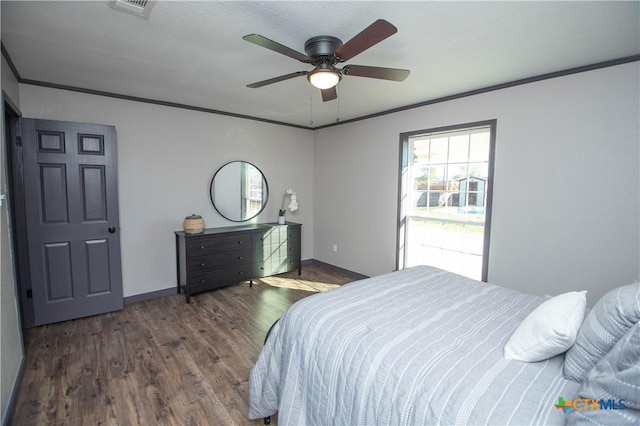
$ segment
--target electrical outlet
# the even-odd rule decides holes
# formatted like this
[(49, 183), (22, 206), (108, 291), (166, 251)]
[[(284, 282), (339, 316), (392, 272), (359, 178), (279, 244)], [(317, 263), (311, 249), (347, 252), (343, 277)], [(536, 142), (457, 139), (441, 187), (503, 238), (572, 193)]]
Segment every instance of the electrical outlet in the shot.
[(338, 252), (338, 246), (337, 244), (333, 244), (333, 252)]

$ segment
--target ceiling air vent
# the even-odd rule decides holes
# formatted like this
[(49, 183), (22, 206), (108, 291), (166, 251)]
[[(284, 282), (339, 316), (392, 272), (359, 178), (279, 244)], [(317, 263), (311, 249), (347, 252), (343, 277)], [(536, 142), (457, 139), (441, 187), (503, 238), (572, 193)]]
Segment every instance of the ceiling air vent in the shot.
[(114, 0), (109, 2), (110, 6), (115, 9), (127, 12), (147, 19), (155, 2), (154, 0)]

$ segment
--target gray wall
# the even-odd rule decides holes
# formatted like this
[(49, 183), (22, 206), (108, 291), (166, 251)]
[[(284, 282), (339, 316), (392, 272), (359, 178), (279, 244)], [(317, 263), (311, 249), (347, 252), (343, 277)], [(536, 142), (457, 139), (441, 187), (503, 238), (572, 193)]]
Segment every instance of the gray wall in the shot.
[[(228, 161), (242, 159), (259, 166), (269, 181), (271, 200), (256, 222), (275, 221), (283, 192), (291, 187), (299, 194), (300, 210), (287, 216), (289, 220), (303, 223), (303, 259), (313, 258), (371, 276), (393, 270), (395, 263), (399, 133), (409, 131), (494, 118), (498, 120), (493, 219), (489, 281), (534, 294), (555, 294), (576, 289), (588, 289), (591, 303), (606, 290), (631, 281), (639, 271), (640, 212), (638, 62), (511, 88), (312, 132), (288, 127), (27, 85), (16, 85), (15, 80), (5, 89), (5, 65), (3, 61), (3, 89), (17, 94), (23, 115), (28, 117), (109, 124), (117, 127), (124, 293), (130, 296), (173, 287), (175, 274), (173, 231), (181, 228), (183, 218), (190, 213), (202, 214), (208, 227), (233, 225), (216, 214), (208, 202), (208, 182), (217, 168)], [(9, 255), (2, 251), (2, 407), (4, 416), (7, 398), (15, 377), (22, 354), (13, 283)], [(332, 251), (332, 244), (338, 244), (338, 253)]]
[[(554, 295), (571, 290), (588, 290), (591, 304), (609, 289), (632, 281), (639, 271), (640, 216), (639, 137), (639, 66), (638, 62), (542, 81), (316, 131), (314, 135), (314, 258), (368, 275), (376, 275), (394, 270), (397, 212), (399, 133), (497, 118), (497, 130), (491, 247), (489, 255), (489, 281), (529, 293)], [(338, 253), (332, 251), (333, 244), (338, 244)]]
[[(8, 224), (8, 203), (4, 201), (0, 210), (0, 399), (0, 411), (2, 424), (4, 424), (8, 410), (17, 376), (23, 359), (23, 347), (20, 320), (17, 302), (12, 252), (10, 240), (11, 236)], [(1, 87), (9, 99), (14, 105), (19, 107), (19, 93), (18, 84), (3, 57), (1, 67)], [(2, 131), (2, 139), (0, 154), (0, 193), (7, 195), (5, 135)], [(4, 129), (4, 113), (2, 113), (2, 120)]]
[(271, 195), (265, 209), (253, 222), (276, 222), (282, 195), (289, 187), (299, 194), (300, 209), (287, 215), (287, 220), (302, 223), (302, 259), (312, 258), (313, 202), (313, 135), (312, 131), (223, 116), (28, 85), (20, 85), (22, 113), (26, 117), (116, 125), (117, 134), (119, 194), (124, 297), (174, 287), (176, 273), (174, 231), (182, 229), (183, 218), (193, 213), (202, 215), (207, 227), (229, 226), (238, 224), (221, 217), (210, 204), (209, 191), (210, 180), (217, 169), (231, 160), (246, 160), (257, 166), (265, 174)]

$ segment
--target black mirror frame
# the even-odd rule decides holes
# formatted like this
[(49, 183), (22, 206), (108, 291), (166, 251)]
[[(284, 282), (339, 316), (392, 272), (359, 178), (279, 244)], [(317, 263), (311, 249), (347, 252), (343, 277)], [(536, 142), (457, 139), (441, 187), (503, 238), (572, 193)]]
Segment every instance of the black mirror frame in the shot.
[[(248, 221), (258, 216), (265, 208), (269, 198), (269, 188), (267, 180), (263, 172), (258, 167), (251, 163), (246, 161), (239, 160), (235, 160), (226, 163), (221, 166), (214, 174), (211, 180), (209, 187), (209, 197), (212, 205), (218, 214), (219, 214), (224, 218), (230, 221), (239, 223)], [(261, 209), (255, 214), (250, 217), (240, 220), (229, 218), (218, 209), (214, 201), (213, 191), (213, 187), (216, 175), (226, 166), (234, 163), (244, 163), (249, 165), (253, 167), (261, 174), (264, 185), (265, 190), (264, 201), (262, 204)]]

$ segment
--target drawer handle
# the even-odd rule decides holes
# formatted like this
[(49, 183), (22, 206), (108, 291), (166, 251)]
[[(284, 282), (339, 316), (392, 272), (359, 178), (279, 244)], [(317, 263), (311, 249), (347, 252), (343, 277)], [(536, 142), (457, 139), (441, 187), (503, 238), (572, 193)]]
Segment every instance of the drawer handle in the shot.
[(244, 275), (244, 273), (245, 272), (241, 271), (237, 274), (242, 275)]
[(203, 279), (199, 282), (204, 283), (207, 281)]
[(239, 256), (238, 258), (239, 260), (243, 260), (245, 258), (243, 256)]
[(243, 240), (239, 240), (238, 243), (238, 244), (242, 244), (245, 242)]
[(201, 263), (200, 266), (204, 267), (205, 265), (205, 263)]
[(205, 248), (205, 246), (200, 246), (200, 250), (206, 249)]

